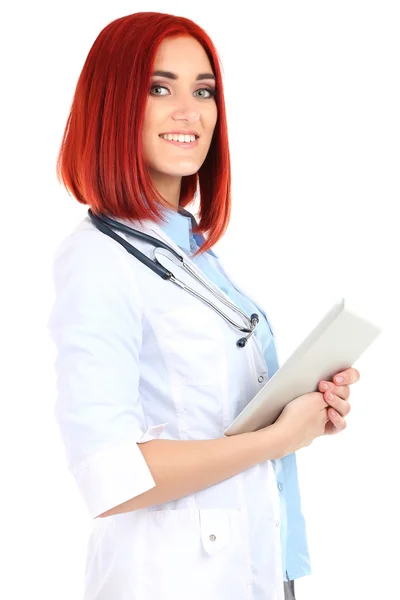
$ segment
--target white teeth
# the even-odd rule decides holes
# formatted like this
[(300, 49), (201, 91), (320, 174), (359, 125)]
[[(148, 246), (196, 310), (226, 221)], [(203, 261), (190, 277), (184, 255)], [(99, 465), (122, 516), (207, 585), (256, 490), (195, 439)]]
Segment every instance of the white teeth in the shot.
[(196, 136), (191, 134), (189, 135), (179, 134), (175, 134), (167, 133), (169, 134), (164, 134), (160, 135), (161, 138), (171, 141), (187, 142), (188, 143), (193, 142), (196, 140)]

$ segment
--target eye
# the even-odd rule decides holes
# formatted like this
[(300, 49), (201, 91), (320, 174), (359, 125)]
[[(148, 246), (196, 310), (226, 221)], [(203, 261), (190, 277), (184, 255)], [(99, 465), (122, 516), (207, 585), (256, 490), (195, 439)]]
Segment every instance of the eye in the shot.
[[(208, 92), (209, 94), (210, 95), (205, 98), (210, 98), (214, 97), (216, 92), (215, 89), (207, 88), (203, 88), (195, 91), (198, 92)], [(203, 96), (202, 96), (200, 97), (205, 97)]]
[[(168, 91), (168, 87), (167, 89), (165, 86), (159, 85), (155, 85), (151, 87), (150, 92), (154, 89), (164, 89)], [(152, 94), (155, 95), (163, 95), (161, 94)]]

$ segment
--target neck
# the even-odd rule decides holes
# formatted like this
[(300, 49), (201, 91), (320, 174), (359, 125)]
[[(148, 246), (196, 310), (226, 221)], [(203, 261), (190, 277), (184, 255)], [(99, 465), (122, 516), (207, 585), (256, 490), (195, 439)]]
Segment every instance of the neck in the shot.
[(151, 170), (150, 173), (153, 185), (155, 186), (158, 191), (168, 203), (170, 208), (177, 212), (179, 207), (179, 202), (182, 176), (170, 176)]

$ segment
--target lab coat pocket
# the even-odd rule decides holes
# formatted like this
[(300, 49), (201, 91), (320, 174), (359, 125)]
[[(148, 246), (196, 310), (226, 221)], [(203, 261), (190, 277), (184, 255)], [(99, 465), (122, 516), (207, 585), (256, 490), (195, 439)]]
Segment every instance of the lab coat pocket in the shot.
[(212, 385), (221, 381), (221, 373), (223, 368), (224, 354), (224, 343), (219, 322), (220, 317), (214, 313), (212, 309), (201, 305), (199, 301), (163, 313), (157, 323), (159, 342), (172, 381), (179, 385)]
[(209, 556), (213, 556), (225, 548), (232, 540), (232, 536), (231, 525), (228, 513), (219, 509), (205, 509), (200, 511), (200, 518), (201, 538), (204, 550)]
[(157, 598), (164, 600), (220, 600), (225, 597), (231, 600), (243, 600), (246, 596), (246, 556), (243, 540), (241, 511), (234, 509), (179, 509), (171, 510), (149, 511), (146, 516), (146, 529), (145, 542), (142, 546), (144, 571), (144, 587), (143, 600), (153, 600)]

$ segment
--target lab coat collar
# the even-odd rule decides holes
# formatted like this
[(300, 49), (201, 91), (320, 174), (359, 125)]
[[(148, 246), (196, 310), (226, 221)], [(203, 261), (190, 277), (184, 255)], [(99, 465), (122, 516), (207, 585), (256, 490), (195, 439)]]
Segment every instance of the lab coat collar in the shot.
[[(162, 226), (157, 224), (153, 219), (143, 219), (139, 221), (138, 219), (126, 219), (118, 217), (109, 216), (114, 220), (125, 225), (130, 228), (135, 229), (149, 235), (153, 234), (167, 244), (181, 256), (183, 257), (182, 250), (168, 234), (164, 230)], [(129, 241), (125, 232), (117, 231), (118, 235), (122, 237), (127, 241)], [(184, 256), (185, 259), (190, 261), (187, 256)]]
[[(203, 234), (196, 234), (192, 231), (198, 224), (193, 214), (181, 206), (176, 211), (167, 207), (160, 207), (166, 220), (165, 223), (157, 224), (151, 219), (144, 219), (140, 221), (133, 219), (126, 219), (109, 216), (115, 220), (124, 224), (129, 227), (138, 229), (140, 224), (145, 228), (148, 228), (159, 234), (163, 231), (168, 237), (168, 243), (171, 240), (182, 250), (189, 254), (191, 253), (190, 237), (193, 237), (200, 248), (205, 241)], [(211, 249), (207, 251), (215, 258), (219, 258)]]

